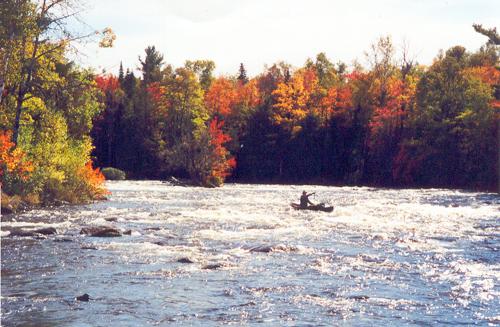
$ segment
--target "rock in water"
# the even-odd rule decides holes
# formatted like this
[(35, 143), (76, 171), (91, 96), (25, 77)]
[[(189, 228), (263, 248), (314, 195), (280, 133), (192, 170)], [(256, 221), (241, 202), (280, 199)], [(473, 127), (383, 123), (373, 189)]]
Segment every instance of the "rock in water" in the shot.
[(274, 252), (292, 252), (297, 251), (297, 248), (293, 246), (290, 246), (282, 244), (279, 244), (275, 245), (267, 245), (257, 246), (252, 248), (248, 251), (253, 252), (267, 253)]
[(96, 227), (88, 227), (82, 228), (80, 234), (83, 234), (88, 235), (92, 237), (118, 237), (122, 236), (121, 232), (118, 229), (110, 227), (104, 226), (98, 226)]
[(28, 237), (33, 237), (43, 235), (48, 235), (57, 234), (57, 230), (55, 228), (51, 227), (46, 227), (48, 228), (42, 228), (34, 230), (26, 230), (18, 228), (14, 229), (11, 230), (9, 236)]
[(224, 265), (220, 263), (217, 263), (213, 264), (208, 264), (202, 267), (202, 269), (210, 270), (214, 270), (219, 269), (224, 267)]
[(82, 247), (81, 245), (81, 249), (86, 250), (98, 250), (98, 248), (94, 246), (87, 245), (83, 245)]
[(32, 237), (38, 235), (33, 231), (29, 231), (21, 229), (12, 229), (10, 232), (9, 236), (27, 237)]
[(57, 230), (53, 227), (46, 227), (48, 228), (43, 228), (35, 230), (34, 232), (39, 234), (48, 235), (57, 234)]
[(190, 264), (195, 262), (190, 259), (186, 257), (183, 258), (181, 258), (176, 261), (179, 263), (185, 263)]
[(86, 293), (82, 295), (77, 297), (76, 298), (77, 301), (88, 302), (90, 298), (90, 296)]

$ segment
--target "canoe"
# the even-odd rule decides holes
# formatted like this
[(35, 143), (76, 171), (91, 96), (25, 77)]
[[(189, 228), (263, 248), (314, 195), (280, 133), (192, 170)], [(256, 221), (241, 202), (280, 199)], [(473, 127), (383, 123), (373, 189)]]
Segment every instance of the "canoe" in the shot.
[(312, 205), (305, 208), (300, 207), (300, 204), (295, 203), (291, 203), (291, 205), (294, 209), (299, 210), (310, 210), (315, 211), (332, 212), (334, 208), (333, 206), (328, 206), (327, 208), (324, 204)]

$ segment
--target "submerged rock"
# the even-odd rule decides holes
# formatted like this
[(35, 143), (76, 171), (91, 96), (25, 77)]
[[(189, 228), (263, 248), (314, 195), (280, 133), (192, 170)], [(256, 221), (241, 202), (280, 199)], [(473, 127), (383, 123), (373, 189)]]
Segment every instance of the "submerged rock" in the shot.
[(15, 212), (14, 208), (9, 204), (5, 204), (5, 205), (2, 204), (0, 211), (2, 215), (6, 215), (11, 214)]
[(219, 269), (224, 267), (224, 265), (220, 263), (217, 263), (213, 264), (208, 264), (202, 267), (202, 269), (210, 270), (214, 270)]
[(361, 301), (370, 299), (369, 298), (369, 296), (365, 295), (351, 295), (353, 296), (349, 296), (346, 298), (356, 300)]
[(88, 302), (90, 300), (90, 296), (86, 293), (80, 296), (77, 296), (76, 299), (77, 301)]
[(190, 259), (186, 257), (184, 257), (177, 260), (178, 263), (183, 263), (190, 264), (195, 262)]
[(109, 218), (104, 218), (106, 221), (111, 222), (115, 222), (119, 219), (115, 217), (107, 217)]
[(193, 181), (185, 179), (178, 179), (172, 176), (165, 180), (165, 182), (170, 184), (173, 186), (180, 186), (185, 187), (192, 186), (196, 186), (196, 185)]
[(55, 228), (51, 227), (46, 227), (48, 228), (42, 228), (34, 230), (26, 230), (19, 228), (14, 229), (10, 230), (10, 232), (9, 236), (26, 237), (37, 237), (43, 235), (48, 235), (57, 234), (57, 230)]
[(38, 235), (33, 231), (29, 231), (21, 229), (12, 229), (10, 232), (9, 236), (15, 237), (13, 236), (22, 237), (32, 237)]
[(70, 238), (64, 237), (60, 238), (57, 238), (52, 241), (57, 242), (64, 243), (67, 242), (72, 242), (74, 241)]
[(81, 245), (81, 249), (86, 250), (98, 250), (98, 248), (94, 246), (87, 245), (83, 245), (82, 247)]
[(84, 234), (93, 237), (121, 237), (122, 235), (121, 231), (115, 228), (104, 226), (97, 226), (95, 227), (84, 227), (80, 232), (80, 234)]
[(48, 228), (43, 228), (35, 230), (35, 233), (43, 234), (44, 235), (48, 235), (57, 234), (57, 230), (53, 227), (46, 227)]
[(297, 250), (297, 248), (292, 246), (289, 246), (281, 244), (276, 244), (278, 245), (267, 245), (257, 246), (252, 248), (248, 251), (253, 252), (267, 253), (274, 252), (292, 252)]

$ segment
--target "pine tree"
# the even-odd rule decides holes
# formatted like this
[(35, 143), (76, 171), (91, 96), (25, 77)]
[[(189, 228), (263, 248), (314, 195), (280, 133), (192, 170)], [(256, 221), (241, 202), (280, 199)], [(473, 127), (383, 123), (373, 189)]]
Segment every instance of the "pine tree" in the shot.
[(121, 85), (122, 83), (123, 85), (124, 78), (124, 74), (123, 65), (121, 61), (120, 63), (119, 72), (118, 79)]
[(238, 80), (243, 84), (249, 83), (248, 82), (249, 80), (247, 76), (245, 67), (244, 67), (243, 63), (240, 63), (239, 73)]
[(161, 69), (164, 63), (163, 59), (164, 59), (163, 55), (156, 50), (154, 46), (149, 46), (145, 49), (146, 55), (144, 61), (139, 57), (139, 60), (141, 65), (141, 69), (143, 76), (144, 86), (146, 86), (153, 82), (157, 82), (161, 81), (162, 77)]

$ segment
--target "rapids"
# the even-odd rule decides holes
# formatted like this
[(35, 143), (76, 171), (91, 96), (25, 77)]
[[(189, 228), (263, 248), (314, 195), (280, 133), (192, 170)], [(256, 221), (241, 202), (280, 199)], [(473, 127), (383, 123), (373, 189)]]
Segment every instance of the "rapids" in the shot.
[[(176, 325), (205, 326), (225, 324), (271, 326), (309, 326), (352, 325), (360, 326), (445, 325), (500, 325), (500, 196), (493, 194), (435, 189), (400, 190), (350, 187), (257, 185), (228, 184), (221, 188), (211, 189), (172, 186), (158, 181), (107, 182), (111, 193), (108, 201), (79, 206), (64, 206), (2, 217), (1, 248), (1, 326), (137, 326)], [(297, 202), (303, 189), (319, 194), (312, 201), (335, 205), (333, 213), (292, 210), (289, 202)], [(94, 225), (105, 225), (132, 232), (121, 237), (103, 238), (80, 235), (81, 228)], [(40, 237), (10, 237), (11, 228), (34, 229), (54, 226), (59, 234)], [(90, 302), (75, 301), (75, 296), (90, 294)]]

